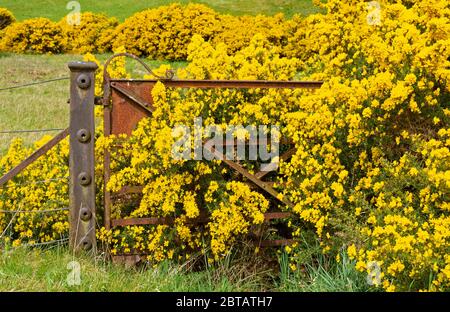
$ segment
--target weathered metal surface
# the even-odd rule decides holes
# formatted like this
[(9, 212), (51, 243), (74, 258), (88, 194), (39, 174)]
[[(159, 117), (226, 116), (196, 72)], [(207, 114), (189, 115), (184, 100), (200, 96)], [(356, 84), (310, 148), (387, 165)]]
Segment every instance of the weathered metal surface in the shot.
[(269, 212), (264, 214), (265, 220), (266, 221), (268, 221), (278, 219), (283, 219), (288, 218), (292, 216), (292, 214), (288, 212)]
[(16, 176), (30, 165), (39, 158), (45, 154), (51, 149), (55, 146), (61, 141), (69, 135), (69, 129), (65, 129), (48, 142), (41, 147), (32, 154), (26, 159), (18, 165), (12, 169), (0, 178), (0, 187), (1, 187)]
[[(151, 115), (153, 100), (151, 94), (151, 88), (145, 88), (142, 86), (131, 86), (118, 84), (111, 90), (112, 98), (112, 103), (110, 116), (111, 120), (111, 134), (115, 135), (124, 134), (130, 135), (137, 125), (142, 119)], [(128, 96), (123, 93), (130, 92), (131, 88), (135, 98), (138, 97), (141, 101), (146, 103), (149, 107), (144, 107), (131, 101)]]
[(71, 249), (75, 251), (83, 250), (87, 251), (91, 250), (95, 251), (96, 247), (95, 226), (96, 226), (95, 203), (95, 176), (94, 141), (95, 133), (94, 110), (95, 71), (98, 66), (94, 63), (73, 62), (68, 65), (71, 71), (70, 100), (70, 124), (69, 128), (70, 138), (70, 165), (69, 163), (70, 176), (69, 199), (70, 213), (69, 220), (70, 224), (69, 243)]
[(276, 240), (268, 240), (256, 241), (253, 243), (257, 246), (266, 248), (269, 247), (279, 247), (293, 245), (294, 243), (298, 243), (298, 240), (290, 239), (278, 239)]
[[(130, 134), (139, 120), (135, 121), (131, 124), (127, 124), (123, 125), (120, 121), (123, 115), (120, 111), (120, 107), (117, 107), (118, 99), (116, 93), (113, 97), (111, 93), (111, 78), (108, 71), (108, 67), (112, 61), (114, 59), (118, 57), (129, 57), (134, 59), (138, 62), (152, 75), (156, 78), (164, 78), (171, 79), (173, 76), (173, 72), (169, 71), (166, 73), (166, 77), (159, 77), (153, 73), (151, 69), (138, 57), (128, 53), (121, 53), (112, 56), (106, 61), (103, 72), (103, 98), (102, 103), (104, 106), (104, 136), (107, 137), (113, 133), (118, 135), (123, 133)], [(108, 231), (111, 226), (111, 209), (112, 203), (111, 194), (105, 186), (104, 191), (104, 221), (105, 227)], [(104, 181), (106, 185), (110, 178), (111, 172), (110, 166), (111, 160), (111, 155), (109, 150), (105, 149), (104, 152)], [(116, 103), (116, 109), (112, 117), (112, 102)], [(124, 108), (124, 115), (125, 117), (127, 112)], [(144, 94), (150, 94), (150, 89), (149, 91)], [(139, 110), (136, 114), (140, 115)], [(118, 126), (114, 127), (113, 128), (113, 124)]]
[[(151, 106), (153, 102), (151, 95), (151, 91), (154, 84), (158, 81), (168, 81), (174, 77), (174, 72), (170, 70), (166, 71), (166, 76), (159, 76), (154, 73), (149, 66), (138, 57), (128, 53), (120, 53), (112, 56), (105, 62), (103, 74), (104, 83), (103, 84), (104, 88), (103, 105), (109, 108), (105, 112), (105, 117), (110, 123), (107, 135), (114, 134), (130, 134), (140, 120), (148, 115), (147, 109), (143, 108), (144, 111), (126, 107), (126, 105), (120, 105), (121, 102), (118, 99), (117, 89), (127, 92), (127, 91), (131, 91), (132, 97), (142, 103), (149, 104), (147, 108), (151, 110)], [(154, 80), (154, 83), (144, 85), (140, 87), (133, 83), (132, 90), (129, 89), (130, 85), (127, 80), (122, 80), (123, 83), (115, 83), (111, 78), (108, 71), (108, 67), (114, 59), (119, 57), (128, 57), (133, 59), (142, 65), (146, 69), (149, 74), (158, 79), (159, 80)], [(111, 91), (113, 84), (117, 87), (115, 91)], [(122, 93), (122, 96), (128, 97), (126, 94)], [(114, 107), (110, 107), (112, 103), (114, 103)], [(131, 118), (131, 120), (127, 120), (127, 118)], [(135, 116), (132, 114), (136, 114), (136, 119)]]
[(154, 110), (152, 104), (151, 104), (147, 102), (138, 95), (136, 94), (131, 90), (122, 87), (113, 82), (112, 84), (111, 82), (111, 87), (119, 92), (129, 100), (135, 103), (145, 110), (150, 115)]
[[(149, 217), (147, 218), (134, 218), (120, 219), (116, 219), (111, 222), (112, 227), (123, 226), (146, 225), (163, 225), (161, 224), (170, 225), (174, 225), (175, 219), (171, 217)], [(287, 218), (291, 216), (291, 214), (286, 212), (271, 212), (264, 214), (265, 220), (266, 221), (277, 219), (282, 219)], [(186, 224), (198, 224), (207, 223), (211, 220), (205, 215), (199, 217), (191, 219), (186, 220)]]
[[(296, 148), (292, 148), (283, 154), (280, 158), (280, 160), (285, 161), (286, 161), (290, 158), (295, 154), (297, 150)], [(270, 173), (270, 171), (261, 171), (255, 174), (255, 176), (256, 178), (261, 179), (266, 176), (266, 175)]]
[[(249, 89), (297, 89), (301, 88), (306, 89), (315, 89), (320, 88), (324, 83), (320, 81), (277, 81), (255, 80), (182, 80), (174, 79), (172, 80), (165, 80), (161, 81), (166, 87), (185, 88), (194, 88), (209, 89), (218, 88)], [(110, 83), (127, 83), (136, 86), (143, 84), (148, 88), (158, 82), (160, 80), (142, 80), (120, 79), (112, 79)]]
[[(153, 100), (151, 92), (155, 84), (160, 81), (167, 87), (184, 88), (202, 88), (206, 89), (223, 88), (239, 88), (243, 89), (256, 88), (264, 89), (273, 88), (283, 89), (296, 88), (313, 89), (320, 88), (323, 82), (285, 81), (261, 81), (217, 80), (140, 80), (118, 79), (111, 79), (107, 75), (106, 80), (110, 82), (105, 88), (105, 94), (111, 95), (113, 105), (110, 106), (111, 134), (117, 135), (122, 134), (130, 135), (140, 121), (144, 118), (150, 116), (153, 109)], [(108, 101), (104, 98), (104, 105), (107, 106)], [(232, 142), (225, 142), (226, 146)]]

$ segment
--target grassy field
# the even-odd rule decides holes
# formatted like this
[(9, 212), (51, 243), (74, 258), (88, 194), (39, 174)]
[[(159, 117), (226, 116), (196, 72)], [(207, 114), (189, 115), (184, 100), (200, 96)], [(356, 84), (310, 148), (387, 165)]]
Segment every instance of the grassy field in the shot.
[[(259, 0), (255, 6), (255, 0), (149, 0), (111, 0), (105, 1), (83, 0), (79, 0), (82, 11), (88, 11), (102, 13), (116, 17), (122, 21), (134, 13), (147, 8), (152, 8), (176, 2), (184, 4), (191, 2), (205, 4), (215, 9), (219, 12), (237, 15), (242, 15), (246, 14), (253, 15), (260, 14), (273, 15), (277, 13), (282, 12), (289, 16), (300, 13), (306, 15), (319, 11), (313, 4), (311, 0)], [(41, 0), (37, 1), (17, 0), (0, 0), (0, 7), (5, 7), (12, 11), (19, 20), (35, 17), (47, 17), (53, 20), (59, 20), (70, 12), (65, 8), (69, 0)]]
[[(301, 271), (294, 272), (289, 271), (282, 256), (278, 267), (269, 268), (263, 258), (248, 257), (244, 259), (231, 256), (219, 263), (200, 271), (194, 271), (188, 268), (187, 264), (181, 265), (168, 262), (161, 264), (157, 267), (149, 267), (144, 264), (140, 266), (128, 268), (124, 266), (111, 263), (100, 256), (94, 259), (87, 256), (74, 257), (64, 246), (56, 246), (47, 250), (21, 248), (0, 251), (0, 291), (81, 291), (85, 292), (98, 291), (123, 291), (127, 292), (146, 291), (190, 291), (194, 292), (215, 291), (293, 291), (297, 292), (316, 291), (368, 291), (368, 286), (363, 276), (356, 272), (354, 268), (345, 257), (340, 264), (319, 256), (316, 267), (306, 265)], [(67, 264), (76, 260), (80, 265), (81, 281), (80, 285), (69, 285), (67, 278), (71, 271)]]

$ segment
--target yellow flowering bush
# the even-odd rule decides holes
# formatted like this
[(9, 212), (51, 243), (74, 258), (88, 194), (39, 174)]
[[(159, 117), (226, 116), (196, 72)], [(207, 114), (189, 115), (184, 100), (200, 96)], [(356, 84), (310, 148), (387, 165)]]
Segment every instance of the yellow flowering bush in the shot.
[[(109, 186), (113, 191), (130, 184), (147, 184), (152, 198), (149, 202), (145, 193), (138, 212), (174, 214), (180, 219), (186, 218), (187, 212), (174, 207), (192, 207), (191, 216), (195, 216), (199, 207), (208, 207), (212, 216), (224, 214), (223, 218), (233, 220), (240, 217), (216, 203), (212, 209), (205, 203), (215, 198), (214, 191), (227, 193), (230, 176), (223, 175), (224, 166), (217, 162), (195, 163), (186, 168), (191, 163), (170, 159), (170, 148), (174, 142), (170, 130), (175, 124), (191, 124), (194, 116), (202, 116), (207, 124), (275, 124), (280, 126), (283, 135), (291, 139), (298, 150), (290, 161), (281, 162), (280, 174), (275, 183), (277, 189), (295, 204), (292, 209), (278, 204), (278, 208), (295, 214), (289, 223), (295, 238), (308, 231), (311, 224), (326, 253), (332, 253), (347, 245), (350, 257), (357, 260), (357, 268), (373, 277), (373, 284), (388, 290), (447, 290), (449, 281), (448, 231), (449, 179), (448, 139), (449, 123), (449, 60), (448, 29), (449, 5), (437, 0), (409, 4), (382, 2), (381, 24), (372, 23), (367, 17), (370, 13), (366, 4), (355, 1), (330, 1), (325, 7), (329, 13), (310, 16), (299, 22), (301, 26), (291, 27), (297, 37), (289, 42), (284, 54), (292, 53), (290, 59), (279, 57), (280, 50), (263, 36), (256, 36), (249, 46), (230, 56), (228, 46), (220, 42), (215, 48), (196, 35), (188, 47), (188, 67), (178, 72), (179, 78), (210, 79), (293, 79), (301, 69), (304, 79), (322, 79), (327, 82), (316, 92), (300, 90), (275, 91), (199, 90), (182, 92), (157, 86), (153, 91), (156, 108), (153, 118), (142, 122), (131, 139), (140, 143), (134, 148), (127, 145), (127, 151), (137, 150), (137, 146), (149, 148), (142, 154), (128, 154)], [(245, 231), (232, 221), (219, 225), (221, 217), (216, 216), (208, 226), (211, 248), (218, 258), (227, 247), (220, 244), (231, 240), (229, 234)], [(185, 222), (177, 234), (192, 237), (193, 227)], [(225, 179), (216, 181), (203, 177), (205, 172)], [(190, 204), (193, 196), (185, 187), (195, 190), (197, 206)], [(254, 164), (242, 162), (244, 168), (255, 170)], [(207, 189), (196, 185), (206, 180), (210, 182)], [(155, 193), (172, 194), (156, 200)], [(291, 261), (295, 264), (297, 254), (291, 250)], [(155, 178), (173, 172), (170, 179)], [(216, 237), (215, 230), (223, 235), (223, 240)], [(263, 212), (267, 208), (260, 207), (254, 211)], [(373, 275), (375, 265), (379, 273)], [(149, 211), (149, 207), (160, 207)]]
[(4, 8), (0, 8), (0, 30), (4, 29), (5, 28), (11, 24), (15, 22), (15, 18), (13, 14), (8, 10)]
[[(121, 145), (120, 150), (112, 149), (113, 173), (108, 187), (113, 193), (128, 185), (144, 185), (143, 195), (137, 208), (123, 200), (117, 200), (112, 213), (116, 217), (174, 217), (174, 226), (156, 226), (139, 227), (143, 233), (141, 239), (136, 240), (136, 227), (125, 227), (109, 233), (102, 233), (99, 238), (111, 241), (113, 254), (135, 250), (150, 254), (149, 260), (159, 261), (169, 257), (187, 257), (194, 252), (211, 250), (213, 260), (225, 256), (234, 244), (246, 238), (249, 233), (263, 224), (265, 212), (272, 206), (277, 206), (218, 161), (179, 160), (172, 157), (172, 147), (177, 137), (171, 130), (179, 124), (192, 125), (194, 118), (202, 116), (205, 125), (216, 125), (224, 130), (227, 124), (256, 124), (260, 122), (275, 123), (281, 113), (272, 109), (278, 105), (289, 111), (288, 105), (283, 102), (284, 97), (295, 92), (290, 90), (281, 91), (271, 90), (248, 92), (236, 90), (203, 90), (166, 88), (160, 82), (152, 90), (155, 110), (150, 118), (144, 119), (129, 138), (119, 137), (110, 139), (110, 146)], [(222, 43), (215, 48), (197, 34), (188, 48), (190, 64), (184, 69), (178, 71), (179, 77), (198, 79), (293, 79), (299, 60), (281, 58), (270, 46), (270, 42), (262, 36), (256, 36), (248, 46), (232, 56), (227, 55), (228, 47)], [(241, 162), (246, 169), (254, 171), (258, 169), (259, 162)], [(198, 224), (191, 221), (205, 215), (210, 217), (208, 224)]]
[[(284, 20), (281, 15), (269, 18), (220, 16), (203, 6), (172, 6), (140, 12), (118, 27), (115, 45), (125, 45), (129, 52), (161, 58), (188, 59), (189, 65), (176, 73), (179, 79), (218, 79), (325, 80), (320, 90), (209, 90), (168, 88), (158, 82), (152, 90), (155, 111), (152, 116), (141, 121), (130, 137), (123, 136), (106, 138), (99, 135), (97, 149), (111, 149), (113, 174), (107, 187), (114, 195), (125, 186), (144, 186), (143, 194), (115, 198), (113, 218), (163, 217), (172, 220), (170, 225), (128, 226), (98, 232), (99, 239), (110, 244), (113, 254), (135, 251), (149, 254), (149, 260), (157, 262), (167, 259), (184, 259), (195, 253), (210, 250), (210, 262), (219, 259), (252, 233), (263, 229), (264, 212), (275, 209), (293, 213), (285, 222), (293, 238), (311, 236), (320, 241), (324, 253), (334, 256), (344, 247), (359, 271), (368, 273), (373, 285), (387, 291), (421, 290), (430, 291), (450, 290), (450, 105), (450, 4), (443, 0), (401, 1), (379, 0), (379, 7), (356, 0), (329, 0), (323, 7), (326, 13)], [(178, 125), (186, 125), (194, 132), (193, 120), (202, 116), (204, 126), (215, 125), (222, 132), (227, 125), (277, 125), (289, 143), (282, 145), (282, 151), (295, 147), (297, 151), (290, 160), (281, 160), (278, 175), (269, 175), (267, 179), (281, 195), (294, 204), (288, 207), (254, 188), (220, 161), (183, 160), (172, 157), (173, 143), (185, 133), (172, 130)], [(299, 243), (284, 249), (289, 255), (292, 267), (296, 267), (303, 244)], [(241, 166), (252, 173), (259, 170), (261, 161), (240, 161)], [(9, 193), (1, 193), (6, 205), (17, 206), (23, 199), (9, 199)], [(123, 60), (118, 60), (113, 71), (126, 77)], [(277, 238), (282, 234), (272, 230), (266, 237)], [(197, 222), (205, 216), (209, 217), (209, 223)], [(4, 217), (1, 226), (10, 222)], [(206, 14), (193, 14), (204, 9)], [(99, 79), (96, 92), (101, 92)], [(179, 20), (190, 15), (190, 20)], [(169, 68), (161, 67), (159, 73)]]
[[(66, 52), (75, 53), (99, 53), (110, 52), (114, 49), (123, 46), (129, 52), (139, 56), (147, 56), (154, 59), (186, 60), (188, 53), (187, 48), (193, 35), (197, 34), (207, 41), (227, 44), (229, 53), (234, 53), (247, 46), (254, 35), (258, 33), (263, 34), (273, 46), (279, 48), (282, 55), (291, 35), (298, 26), (300, 19), (286, 20), (281, 13), (274, 16), (236, 16), (220, 14), (204, 5), (191, 3), (187, 5), (173, 4), (139, 12), (130, 17), (119, 25), (116, 19), (107, 17), (101, 14), (86, 12), (80, 15), (80, 25), (69, 25), (66, 18), (57, 23), (43, 23), (38, 19), (33, 19), (18, 23), (9, 40), (2, 45), (4, 50), (20, 53), (26, 52), (43, 53), (49, 52), (56, 53)], [(18, 33), (18, 29), (27, 29), (30, 25), (46, 35), (54, 36), (52, 42), (48, 37), (46, 43), (59, 48), (51, 48), (47, 51), (33, 46), (27, 46), (28, 37), (22, 32)]]
[(381, 1), (379, 23), (367, 18), (373, 13), (363, 1), (329, 1), (325, 6), (328, 14), (308, 16), (303, 22), (308, 31), (299, 29), (288, 45), (290, 53), (304, 61), (303, 71), (314, 79), (324, 79), (326, 83), (319, 92), (301, 98), (297, 101), (298, 111), (285, 116), (288, 120), (286, 130), (296, 143), (297, 153), (289, 164), (282, 165), (282, 172), (286, 172), (284, 193), (296, 203), (294, 210), (301, 218), (314, 224), (325, 251), (349, 244), (349, 256), (358, 260), (357, 268), (373, 277), (373, 283), (387, 290), (448, 290), (448, 223), (449, 181), (448, 153), (449, 105), (449, 3), (431, 0), (414, 2)]
[(4, 34), (0, 43), (0, 50), (18, 53), (24, 53), (28, 52), (39, 53), (59, 53), (63, 52), (63, 42), (62, 29), (57, 24), (46, 18), (39, 17), (39, 18), (30, 19), (20, 23), (14, 23), (7, 27), (3, 30)]
[(62, 29), (59, 25), (46, 18), (34, 18), (21, 22), (14, 23), (7, 27), (3, 30), (4, 34), (0, 42), (0, 50), (18, 53), (25, 53), (29, 52), (36, 53), (47, 53), (54, 54), (64, 52)]
[(173, 4), (168, 6), (163, 6), (158, 8), (145, 10), (130, 17), (116, 29), (114, 36), (113, 47), (124, 46), (128, 52), (132, 53), (139, 56), (144, 55), (156, 59), (172, 59), (174, 60), (185, 59), (187, 46), (193, 34), (198, 34), (207, 40), (211, 38), (217, 30), (219, 26), (219, 15), (213, 10), (203, 5), (197, 4), (189, 4), (185, 7), (178, 4)]
[(242, 16), (220, 15), (220, 22), (221, 28), (212, 39), (213, 44), (225, 43), (227, 45), (229, 54), (233, 54), (245, 47), (247, 47), (255, 34), (263, 34), (274, 47), (282, 48), (288, 41), (288, 25), (282, 13), (272, 16), (266, 16), (262, 15), (254, 16)]
[[(68, 233), (68, 211), (59, 209), (68, 207), (68, 166), (69, 148), (68, 141), (64, 140), (48, 153), (45, 158), (40, 159), (31, 165), (15, 179), (0, 189), (0, 232), (11, 241), (13, 246), (17, 246), (23, 243), (31, 244), (47, 242), (66, 238)], [(52, 138), (49, 136), (45, 136), (31, 147), (25, 147), (21, 140), (17, 139), (12, 142), (8, 151), (0, 160), (0, 175), (4, 174), (17, 165), (35, 150)], [(51, 212), (44, 211), (56, 210)]]
[(59, 23), (62, 29), (63, 43), (65, 50), (72, 53), (78, 53), (82, 54), (90, 52), (91, 53), (102, 53), (111, 51), (113, 34), (115, 28), (118, 24), (118, 21), (114, 18), (109, 18), (102, 14), (95, 14), (88, 12), (80, 14), (80, 25), (70, 25), (65, 17)]

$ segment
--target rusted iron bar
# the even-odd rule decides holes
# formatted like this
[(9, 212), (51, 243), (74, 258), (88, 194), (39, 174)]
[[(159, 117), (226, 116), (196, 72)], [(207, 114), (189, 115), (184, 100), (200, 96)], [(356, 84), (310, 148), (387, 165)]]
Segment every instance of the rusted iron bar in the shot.
[(254, 245), (265, 248), (268, 247), (279, 247), (293, 245), (294, 243), (298, 243), (298, 240), (290, 239), (280, 239), (276, 240), (270, 240), (254, 241)]
[(35, 161), (46, 153), (61, 141), (69, 135), (69, 129), (65, 129), (48, 142), (41, 147), (32, 154), (29, 157), (0, 178), (0, 188), (7, 182), (12, 179), (25, 169)]
[[(111, 221), (112, 227), (122, 226), (143, 225), (174, 225), (175, 219), (171, 217), (150, 217), (146, 218), (139, 218), (117, 219)], [(186, 220), (186, 224), (200, 224), (209, 222), (209, 218), (206, 216), (201, 216), (196, 218)]]
[(266, 221), (268, 221), (278, 219), (283, 219), (288, 218), (292, 216), (292, 214), (288, 212), (269, 212), (264, 214), (265, 220)]
[[(149, 217), (147, 218), (138, 218), (116, 219), (111, 221), (112, 227), (124, 226), (147, 225), (174, 225), (175, 219), (171, 217)], [(271, 212), (264, 214), (265, 221), (268, 221), (276, 219), (283, 219), (287, 218), (291, 216), (291, 214), (286, 212)], [(199, 217), (187, 220), (186, 223), (189, 224), (202, 224), (210, 222), (210, 218), (204, 215)]]
[(232, 169), (241, 174), (246, 178), (278, 200), (290, 207), (293, 208), (294, 204), (283, 196), (283, 195), (279, 193), (275, 190), (269, 185), (259, 179), (253, 174), (250, 173), (244, 168), (240, 165), (232, 161), (226, 159), (225, 155), (222, 154), (212, 147), (208, 149), (216, 158), (221, 160)]
[[(292, 148), (283, 154), (280, 158), (280, 160), (285, 161), (286, 161), (290, 158), (295, 154), (297, 150), (296, 148)], [(255, 174), (255, 176), (256, 178), (261, 179), (265, 176), (271, 172), (269, 171), (261, 171)]]
[(70, 161), (69, 165), (70, 175), (69, 200), (70, 213), (69, 220), (70, 225), (69, 236), (69, 244), (71, 249), (75, 251), (83, 250), (87, 251), (91, 250), (95, 252), (96, 248), (96, 239), (95, 232), (96, 220), (95, 212), (95, 167), (94, 150), (95, 132), (94, 109), (95, 71), (98, 67), (95, 63), (73, 62), (68, 65), (71, 72), (70, 81), (70, 125), (69, 129), (70, 137)]
[[(258, 88), (262, 89), (277, 88), (286, 89), (293, 88), (316, 89), (322, 86), (323, 82), (319, 81), (277, 81), (255, 80), (163, 80), (162, 82), (166, 87), (189, 88), (230, 88), (243, 89)], [(112, 79), (111, 82), (122, 83), (140, 83), (155, 84), (160, 80), (116, 79)]]
[(117, 192), (113, 194), (117, 195), (134, 194), (141, 194), (143, 191), (144, 187), (142, 186), (124, 186)]

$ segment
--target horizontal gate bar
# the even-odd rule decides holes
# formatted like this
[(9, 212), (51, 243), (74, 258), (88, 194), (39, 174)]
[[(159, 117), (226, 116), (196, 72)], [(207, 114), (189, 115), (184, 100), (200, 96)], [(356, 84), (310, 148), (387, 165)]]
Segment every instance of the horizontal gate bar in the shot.
[[(122, 226), (145, 225), (174, 225), (175, 219), (171, 217), (149, 217), (147, 218), (138, 218), (120, 219), (112, 220), (111, 223), (112, 227)], [(209, 222), (209, 218), (204, 216), (185, 221), (188, 224), (192, 224), (205, 223)]]
[(225, 155), (222, 154), (212, 147), (208, 150), (217, 158), (221, 160), (232, 169), (241, 174), (246, 178), (265, 191), (275, 198), (292, 208), (295, 206), (290, 200), (286, 198), (281, 194), (276, 191), (269, 185), (262, 181), (253, 174), (249, 172), (239, 164), (232, 161), (226, 159)]
[(12, 179), (25, 169), (40, 157), (47, 153), (47, 152), (61, 141), (69, 135), (69, 129), (65, 129), (48, 142), (41, 147), (32, 154), (29, 157), (0, 178), (0, 188), (7, 182)]
[(290, 239), (280, 239), (276, 240), (268, 240), (256, 241), (253, 243), (257, 246), (264, 247), (276, 247), (293, 245), (294, 243), (298, 243), (298, 240)]
[[(146, 225), (173, 225), (175, 220), (174, 218), (170, 217), (150, 217), (146, 218), (138, 218), (120, 219), (112, 220), (111, 223), (113, 227), (123, 226)], [(269, 213), (264, 213), (265, 221), (277, 219), (283, 219), (292, 216), (291, 213), (285, 212), (273, 212)], [(207, 223), (211, 220), (205, 216), (201, 216), (190, 220), (187, 220), (187, 224), (192, 224)]]
[(259, 88), (263, 89), (276, 88), (280, 88), (284, 89), (291, 88), (318, 89), (323, 85), (323, 81), (278, 81), (256, 80), (151, 80), (129, 79), (113, 79), (110, 83), (123, 83), (136, 84), (145, 83), (154, 84), (160, 81), (167, 87), (190, 88), (242, 88), (246, 89), (251, 88)]
[[(291, 157), (297, 152), (297, 150), (296, 148), (292, 148), (283, 154), (280, 158), (280, 160), (285, 161), (286, 161)], [(270, 173), (272, 172), (270, 171), (261, 171), (255, 174), (255, 176), (256, 178), (261, 179)]]

